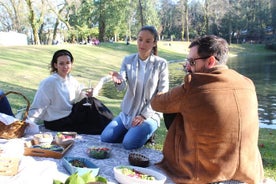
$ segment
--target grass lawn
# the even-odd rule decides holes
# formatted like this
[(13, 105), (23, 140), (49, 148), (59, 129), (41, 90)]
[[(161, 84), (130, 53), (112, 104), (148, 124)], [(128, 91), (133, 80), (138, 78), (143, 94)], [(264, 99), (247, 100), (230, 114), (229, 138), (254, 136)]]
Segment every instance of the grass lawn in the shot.
[[(7, 91), (15, 91), (20, 92), (26, 96), (32, 102), (35, 93), (40, 81), (49, 75), (49, 63), (54, 52), (59, 49), (67, 49), (71, 51), (75, 59), (72, 73), (78, 80), (87, 85), (90, 79), (94, 87), (102, 76), (106, 76), (110, 70), (119, 70), (123, 57), (131, 53), (136, 52), (136, 46), (134, 42), (129, 45), (122, 43), (102, 43), (98, 46), (84, 45), (73, 45), (35, 46), (0, 47), (0, 66), (1, 70), (0, 89)], [(265, 171), (265, 176), (276, 180), (276, 130), (262, 129), (260, 131), (259, 145), (263, 160)], [(188, 52), (188, 43), (184, 42), (158, 42), (159, 56), (166, 58), (168, 61), (177, 60), (183, 60)], [(260, 54), (271, 53), (273, 52), (264, 50), (263, 45), (253, 45), (245, 44), (243, 45), (231, 45), (231, 56), (235, 56), (243, 54)], [(120, 110), (119, 106), (122, 98), (112, 99), (105, 96), (97, 97), (104, 102), (113, 112), (116, 116)], [(151, 148), (162, 150), (162, 146), (166, 135), (166, 129), (163, 123), (156, 133), (156, 144)], [(26, 102), (20, 97), (12, 94), (8, 96), (14, 111), (26, 105)], [(179, 64), (179, 63), (169, 65), (170, 69), (179, 68), (179, 73), (170, 73), (170, 77), (177, 75), (184, 75)]]

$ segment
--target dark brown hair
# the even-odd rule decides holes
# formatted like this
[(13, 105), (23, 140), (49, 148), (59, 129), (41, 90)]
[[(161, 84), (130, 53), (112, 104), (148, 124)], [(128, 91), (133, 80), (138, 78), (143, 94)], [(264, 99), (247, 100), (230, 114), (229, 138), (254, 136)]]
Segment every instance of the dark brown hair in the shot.
[(154, 26), (144, 26), (140, 29), (139, 33), (142, 31), (147, 31), (151, 32), (151, 33), (154, 37), (154, 42), (156, 42), (156, 47), (155, 45), (152, 49), (152, 53), (155, 55), (157, 55), (158, 51), (157, 52), (157, 47), (158, 33)]
[(226, 64), (228, 57), (228, 52), (229, 50), (227, 41), (224, 39), (214, 35), (206, 35), (193, 40), (189, 46), (189, 48), (191, 48), (195, 46), (198, 46), (198, 54), (200, 57), (204, 57), (213, 56), (216, 58), (218, 64)]
[(71, 63), (75, 62), (74, 61), (74, 59), (70, 51), (63, 49), (56, 51), (53, 56), (51, 61), (50, 68), (50, 73), (54, 73), (58, 71), (57, 70), (54, 65), (56, 62), (57, 64), (57, 58), (61, 56), (69, 56), (71, 60)]

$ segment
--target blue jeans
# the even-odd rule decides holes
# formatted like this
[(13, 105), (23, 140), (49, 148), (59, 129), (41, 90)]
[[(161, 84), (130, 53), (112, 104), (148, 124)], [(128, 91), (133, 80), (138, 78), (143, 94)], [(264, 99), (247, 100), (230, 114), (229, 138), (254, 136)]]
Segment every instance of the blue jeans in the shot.
[[(0, 112), (11, 116), (15, 116), (14, 115), (11, 108), (10, 104), (6, 96), (4, 96), (4, 97), (0, 99)], [(4, 93), (1, 89), (0, 91), (0, 95), (1, 97)]]
[(128, 150), (135, 149), (142, 147), (157, 129), (158, 125), (158, 123), (154, 120), (150, 118), (146, 119), (144, 122), (137, 126), (132, 127), (128, 129), (126, 129), (120, 117), (118, 116), (111, 121), (103, 131), (101, 135), (101, 140), (102, 142), (115, 143), (122, 143), (123, 147)]

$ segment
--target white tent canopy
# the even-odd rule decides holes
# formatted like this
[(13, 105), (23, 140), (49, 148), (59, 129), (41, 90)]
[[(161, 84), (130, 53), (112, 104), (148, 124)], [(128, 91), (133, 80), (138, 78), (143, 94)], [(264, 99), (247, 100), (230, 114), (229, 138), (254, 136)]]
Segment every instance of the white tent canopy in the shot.
[(16, 46), (27, 45), (27, 35), (21, 33), (11, 32), (0, 32), (0, 46)]

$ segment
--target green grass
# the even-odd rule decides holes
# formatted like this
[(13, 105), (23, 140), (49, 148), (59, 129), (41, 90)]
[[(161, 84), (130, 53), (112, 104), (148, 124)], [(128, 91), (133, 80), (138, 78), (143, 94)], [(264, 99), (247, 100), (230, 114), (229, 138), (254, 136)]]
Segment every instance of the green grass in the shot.
[[(80, 81), (87, 85), (90, 79), (93, 86), (96, 85), (100, 78), (107, 75), (109, 71), (115, 70), (119, 70), (123, 57), (131, 53), (136, 52), (136, 46), (134, 42), (129, 45), (122, 43), (103, 43), (99, 46), (83, 45), (68, 45), (42, 46), (0, 47), (0, 66), (1, 70), (0, 89), (6, 91), (10, 90), (20, 92), (23, 94), (32, 102), (35, 93), (40, 81), (49, 75), (49, 63), (54, 52), (59, 49), (67, 49), (71, 51), (75, 59), (73, 66), (72, 74)], [(265, 176), (276, 180), (276, 130), (261, 129), (259, 143), (265, 170)], [(170, 42), (171, 46), (168, 42), (158, 42), (159, 56), (166, 58), (168, 61), (175, 60), (183, 60), (186, 56), (188, 52), (188, 43), (184, 42)], [(263, 45), (249, 45), (251, 44), (236, 45), (232, 44), (230, 50), (232, 56), (236, 55), (253, 54), (270, 54), (273, 52), (265, 50)], [(104, 102), (112, 111), (116, 116), (120, 111), (119, 107), (123, 94), (119, 94), (117, 99), (112, 99), (106, 96), (97, 97)], [(166, 129), (163, 122), (156, 133), (156, 144), (152, 147), (153, 149), (162, 150), (163, 142), (166, 135)], [(12, 94), (8, 96), (14, 111), (26, 105), (24, 99), (19, 96)], [(170, 73), (170, 77), (180, 76), (184, 74), (179, 63), (169, 64), (169, 69), (175, 71)]]

